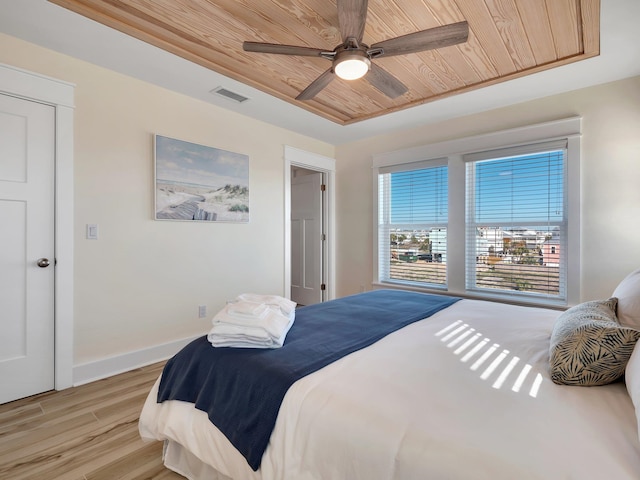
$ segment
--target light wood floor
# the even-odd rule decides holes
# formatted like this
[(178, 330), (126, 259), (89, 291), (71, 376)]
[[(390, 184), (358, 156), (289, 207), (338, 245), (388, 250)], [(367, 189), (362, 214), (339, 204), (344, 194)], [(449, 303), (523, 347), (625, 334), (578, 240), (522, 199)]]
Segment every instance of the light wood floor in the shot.
[(143, 443), (138, 434), (138, 417), (149, 390), (162, 370), (163, 362), (85, 385), (58, 392), (50, 392), (0, 405), (0, 479), (23, 480), (128, 480), (149, 479), (176, 480), (185, 478), (165, 468), (161, 463), (162, 442)]

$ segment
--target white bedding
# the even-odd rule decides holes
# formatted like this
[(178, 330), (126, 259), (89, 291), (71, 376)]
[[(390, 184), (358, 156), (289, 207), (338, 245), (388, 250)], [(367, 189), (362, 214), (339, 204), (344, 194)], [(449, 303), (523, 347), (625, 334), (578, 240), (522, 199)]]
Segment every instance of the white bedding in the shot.
[(429, 318), (413, 324), (296, 382), (286, 395), (260, 468), (256, 473), (199, 409), (179, 400), (156, 404), (157, 384), (152, 388), (139, 420), (142, 438), (170, 441), (174, 449), (165, 459), (169, 467), (193, 478), (212, 478), (209, 468), (200, 474), (182, 469), (175, 453), (183, 447), (222, 475), (235, 480), (296, 480), (523, 479), (640, 479), (640, 449), (635, 412), (624, 383), (598, 387), (559, 386), (552, 383), (548, 374), (549, 337), (557, 311), (464, 299)]

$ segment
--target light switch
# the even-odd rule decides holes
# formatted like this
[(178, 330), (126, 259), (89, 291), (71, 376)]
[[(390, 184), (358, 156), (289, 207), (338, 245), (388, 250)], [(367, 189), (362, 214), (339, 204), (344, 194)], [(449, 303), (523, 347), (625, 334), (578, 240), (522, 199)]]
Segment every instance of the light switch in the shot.
[(86, 227), (86, 238), (89, 239), (93, 239), (97, 240), (98, 238), (98, 225), (96, 224), (87, 224)]

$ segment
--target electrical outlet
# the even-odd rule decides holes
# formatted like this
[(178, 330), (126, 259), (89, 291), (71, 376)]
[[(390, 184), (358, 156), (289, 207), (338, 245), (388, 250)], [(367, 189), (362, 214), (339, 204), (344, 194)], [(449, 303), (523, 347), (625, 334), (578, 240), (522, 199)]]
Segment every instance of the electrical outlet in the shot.
[(201, 305), (198, 307), (199, 317), (200, 318), (205, 318), (207, 314), (206, 312), (207, 308), (206, 305)]

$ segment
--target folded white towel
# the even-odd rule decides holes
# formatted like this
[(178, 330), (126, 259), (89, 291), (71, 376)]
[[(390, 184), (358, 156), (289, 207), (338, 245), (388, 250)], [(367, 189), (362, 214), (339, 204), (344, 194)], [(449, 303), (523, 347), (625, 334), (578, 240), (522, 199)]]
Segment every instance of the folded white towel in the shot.
[(247, 293), (245, 293), (238, 296), (236, 300), (264, 304), (270, 306), (275, 306), (280, 308), (285, 315), (289, 315), (295, 308), (297, 303), (280, 296), (274, 295), (266, 295)]
[(237, 302), (232, 302), (227, 305), (226, 311), (230, 316), (249, 317), (258, 319), (263, 318), (266, 314), (269, 307), (266, 305), (261, 303), (242, 301)]
[(212, 324), (215, 326), (219, 324), (229, 325), (241, 328), (256, 328), (265, 330), (274, 336), (278, 336), (285, 324), (289, 321), (290, 317), (295, 317), (295, 310), (289, 316), (285, 316), (280, 310), (274, 307), (267, 307), (264, 313), (260, 317), (256, 317), (230, 314), (228, 306), (224, 308), (213, 317)]
[(283, 346), (287, 334), (294, 322), (295, 316), (294, 312), (290, 317), (286, 317), (275, 309), (270, 309), (269, 313), (265, 316), (264, 321), (259, 324), (247, 325), (241, 325), (224, 321), (224, 316), (220, 316), (223, 320), (215, 322), (207, 337), (209, 342), (215, 347), (258, 348), (278, 348)]
[(209, 342), (214, 346), (219, 347), (224, 346), (242, 348), (278, 348), (282, 346), (287, 334), (295, 319), (295, 309), (296, 303), (282, 297), (272, 295), (242, 294), (228, 304), (212, 318), (213, 326), (208, 335)]

